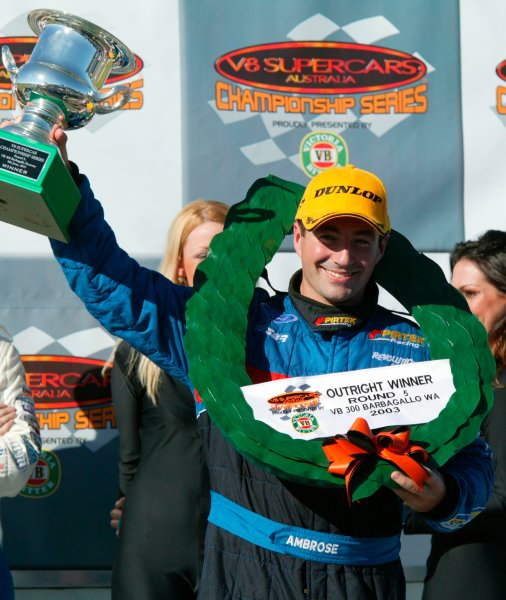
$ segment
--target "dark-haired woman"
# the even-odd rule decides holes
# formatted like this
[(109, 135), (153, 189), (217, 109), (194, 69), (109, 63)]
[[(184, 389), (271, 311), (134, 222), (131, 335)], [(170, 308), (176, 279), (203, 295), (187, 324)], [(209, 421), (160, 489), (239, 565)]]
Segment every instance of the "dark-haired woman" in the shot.
[(455, 533), (432, 535), (431, 550), (427, 563), (423, 600), (474, 600), (478, 597), (484, 600), (501, 600), (506, 597), (506, 231), (489, 230), (475, 241), (468, 241), (457, 244), (450, 257), (452, 276), (451, 282), (465, 297), (471, 310), (482, 323), (488, 332), (489, 344), (496, 361), (496, 378), (494, 384), (494, 405), (482, 426), (482, 434), (492, 448), (495, 473), (494, 492), (485, 510), (467, 525)]

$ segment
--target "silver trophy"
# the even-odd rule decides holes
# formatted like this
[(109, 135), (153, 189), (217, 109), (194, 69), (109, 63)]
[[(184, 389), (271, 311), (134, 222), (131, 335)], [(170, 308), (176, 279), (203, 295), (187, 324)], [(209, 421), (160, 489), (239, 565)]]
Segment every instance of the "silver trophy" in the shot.
[(67, 226), (79, 200), (79, 193), (49, 137), (54, 124), (58, 124), (64, 129), (76, 129), (84, 126), (96, 114), (106, 114), (119, 109), (130, 99), (131, 89), (125, 85), (114, 86), (105, 94), (100, 92), (109, 75), (127, 74), (135, 70), (136, 62), (134, 54), (114, 36), (91, 22), (71, 14), (54, 10), (39, 9), (28, 13), (28, 23), (39, 38), (27, 63), (18, 68), (8, 46), (2, 46), (2, 61), (12, 80), (12, 92), (23, 111), (21, 120), (0, 130), (0, 220), (4, 221), (68, 242)]

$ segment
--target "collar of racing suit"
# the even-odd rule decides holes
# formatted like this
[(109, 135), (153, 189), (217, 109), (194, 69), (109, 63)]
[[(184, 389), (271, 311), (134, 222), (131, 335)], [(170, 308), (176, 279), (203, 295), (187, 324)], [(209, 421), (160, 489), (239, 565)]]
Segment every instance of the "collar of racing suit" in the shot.
[(302, 279), (302, 270), (298, 270), (290, 279), (288, 292), (294, 305), (297, 310), (313, 331), (322, 332), (345, 332), (360, 328), (369, 318), (378, 302), (378, 287), (374, 281), (369, 281), (362, 299), (357, 305), (343, 308), (323, 304), (310, 299), (300, 294), (300, 287)]

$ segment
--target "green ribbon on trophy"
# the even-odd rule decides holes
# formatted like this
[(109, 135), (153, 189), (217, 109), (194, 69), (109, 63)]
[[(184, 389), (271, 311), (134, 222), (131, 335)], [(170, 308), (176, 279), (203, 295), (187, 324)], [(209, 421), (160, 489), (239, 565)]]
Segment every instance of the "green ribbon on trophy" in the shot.
[[(64, 129), (75, 129), (84, 126), (96, 113), (105, 114), (121, 108), (130, 98), (131, 92), (129, 86), (115, 86), (105, 94), (99, 93), (109, 74), (124, 74), (133, 71), (136, 65), (135, 56), (116, 38), (101, 28), (79, 17), (59, 11), (41, 9), (29, 12), (28, 23), (39, 38), (28, 61), (19, 69), (7, 45), (2, 47), (2, 58), (4, 66), (11, 77), (13, 94), (23, 110), (21, 121), (0, 130), (0, 220), (10, 223), (61, 241), (69, 241), (68, 225), (80, 199), (79, 191), (50, 138), (51, 129), (57, 123)], [(118, 93), (120, 99), (110, 106), (104, 103)]]
[[(243, 201), (231, 207), (224, 232), (213, 239), (209, 256), (199, 267), (196, 278), (196, 292), (187, 305), (187, 331), (184, 342), (189, 362), (189, 375), (214, 423), (242, 455), (280, 477), (314, 485), (345, 485), (345, 479), (329, 473), (329, 462), (318, 440), (296, 440), (255, 419), (251, 408), (244, 399), (240, 387), (252, 384), (245, 370), (245, 344), (248, 308), (258, 279), (292, 227), (297, 207), (304, 190), (303, 186), (271, 176), (254, 183)], [(414, 249), (407, 239), (393, 230), (384, 256), (375, 270), (375, 280), (396, 298), (416, 318), (429, 345), (432, 359), (449, 359), (456, 390), (436, 420), (410, 427), (410, 443), (424, 448), (431, 456), (432, 466), (442, 465), (459, 450), (474, 440), (484, 417), (492, 405), (492, 384), (495, 368), (485, 329), (470, 312), (462, 296), (449, 284), (438, 265)], [(370, 496), (382, 485), (392, 486), (390, 475), (396, 467), (379, 457), (369, 468), (360, 470), (353, 479), (350, 491), (352, 500)]]

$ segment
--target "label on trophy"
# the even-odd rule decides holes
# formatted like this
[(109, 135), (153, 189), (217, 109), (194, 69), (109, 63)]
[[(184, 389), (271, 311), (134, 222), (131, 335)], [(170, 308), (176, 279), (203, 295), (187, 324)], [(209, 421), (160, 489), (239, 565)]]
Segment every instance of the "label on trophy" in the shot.
[(449, 360), (443, 359), (431, 361), (312, 376), (287, 378), (241, 387), (244, 397), (253, 410), (256, 419), (295, 439), (310, 439), (331, 437), (337, 434), (345, 434), (358, 416), (364, 418), (371, 429), (425, 423), (437, 418), (455, 390)]
[(35, 180), (38, 179), (49, 157), (49, 153), (39, 149), (21, 145), (8, 139), (2, 139), (0, 142), (0, 170), (9, 172)]

